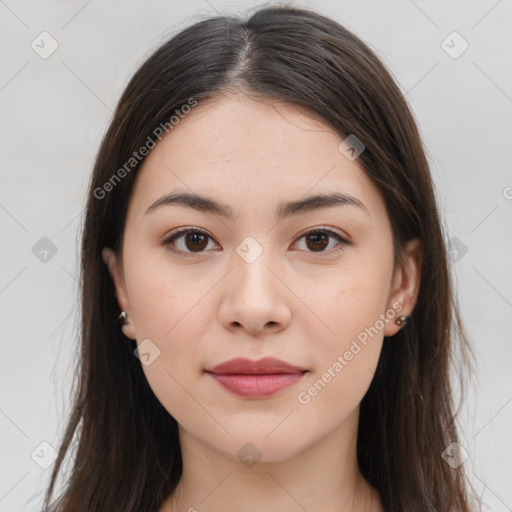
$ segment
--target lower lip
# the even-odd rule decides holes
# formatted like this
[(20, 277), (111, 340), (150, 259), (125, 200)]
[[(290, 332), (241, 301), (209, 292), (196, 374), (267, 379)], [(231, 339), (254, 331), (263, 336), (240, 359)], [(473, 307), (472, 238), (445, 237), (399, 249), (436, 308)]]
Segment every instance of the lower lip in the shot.
[(283, 389), (290, 387), (301, 379), (305, 372), (300, 373), (257, 375), (245, 375), (241, 374), (231, 375), (223, 375), (208, 373), (212, 377), (227, 390), (239, 396), (248, 397), (267, 397), (272, 395)]

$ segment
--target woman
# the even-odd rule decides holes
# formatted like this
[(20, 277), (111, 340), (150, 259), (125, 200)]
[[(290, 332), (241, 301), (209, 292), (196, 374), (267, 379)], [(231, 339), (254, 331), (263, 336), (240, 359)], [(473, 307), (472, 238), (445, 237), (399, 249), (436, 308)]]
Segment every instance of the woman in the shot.
[[(184, 30), (155, 51), (134, 75), (121, 98), (98, 154), (90, 185), (82, 245), (82, 343), (76, 399), (44, 503), (50, 511), (147, 511), (164, 512), (237, 510), (380, 511), (469, 511), (471, 504), (463, 466), (465, 452), (459, 448), (449, 376), (456, 339), (466, 364), (471, 353), (453, 297), (446, 250), (429, 168), (413, 116), (392, 77), (369, 47), (342, 26), (310, 10), (271, 6), (255, 12), (247, 21), (232, 17), (209, 18)], [(60, 498), (51, 504), (55, 479), (76, 435), (72, 468)]]

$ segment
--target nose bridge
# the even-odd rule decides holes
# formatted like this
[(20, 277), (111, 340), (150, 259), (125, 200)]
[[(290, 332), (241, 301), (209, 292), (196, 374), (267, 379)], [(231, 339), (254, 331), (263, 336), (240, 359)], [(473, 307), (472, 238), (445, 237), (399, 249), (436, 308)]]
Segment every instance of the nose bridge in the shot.
[(235, 277), (235, 289), (241, 292), (244, 297), (247, 293), (250, 298), (263, 293), (263, 297), (258, 297), (261, 299), (266, 297), (268, 301), (271, 300), (276, 279), (272, 272), (268, 269), (276, 266), (276, 262), (272, 260), (272, 250), (267, 242), (265, 246), (253, 237), (248, 235), (236, 248), (236, 256), (234, 265)]

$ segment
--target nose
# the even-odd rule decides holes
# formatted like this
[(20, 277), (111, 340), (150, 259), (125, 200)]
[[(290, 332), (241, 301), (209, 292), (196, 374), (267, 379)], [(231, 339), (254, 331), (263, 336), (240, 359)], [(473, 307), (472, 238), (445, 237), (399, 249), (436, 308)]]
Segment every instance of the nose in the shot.
[(254, 336), (276, 333), (286, 328), (290, 322), (291, 314), (288, 302), (292, 294), (284, 282), (282, 274), (269, 260), (265, 252), (250, 264), (236, 254), (233, 270), (226, 276), (222, 293), (222, 301), (219, 311), (219, 320), (224, 327), (234, 332), (240, 329), (244, 329)]

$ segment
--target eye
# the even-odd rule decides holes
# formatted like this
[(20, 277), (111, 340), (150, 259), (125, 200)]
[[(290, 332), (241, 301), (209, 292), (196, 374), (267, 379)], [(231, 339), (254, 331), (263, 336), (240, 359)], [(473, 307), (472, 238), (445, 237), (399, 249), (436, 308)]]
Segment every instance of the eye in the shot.
[[(310, 251), (315, 253), (332, 252), (337, 252), (343, 249), (345, 245), (350, 245), (350, 242), (337, 233), (331, 230), (323, 228), (317, 228), (307, 232), (300, 237), (299, 240), (305, 239), (306, 246)], [(329, 239), (335, 239), (340, 247), (332, 251), (326, 251), (326, 249), (329, 245)]]
[(205, 232), (196, 228), (181, 228), (170, 236), (163, 240), (162, 245), (168, 246), (170, 250), (177, 253), (181, 253), (187, 256), (194, 256), (194, 253), (199, 253), (204, 251), (208, 246), (208, 239), (213, 239)]
[[(162, 241), (162, 245), (168, 247), (173, 252), (189, 256), (202, 253), (208, 248), (209, 240), (213, 240), (212, 237), (205, 232), (197, 228), (181, 228)], [(323, 228), (317, 228), (304, 233), (299, 239), (299, 241), (304, 238), (306, 242), (306, 246), (310, 251), (315, 253), (332, 252), (337, 252), (347, 245), (352, 244), (350, 242), (337, 233), (331, 230)], [(325, 251), (329, 244), (329, 239), (335, 239), (341, 247), (332, 251)]]

